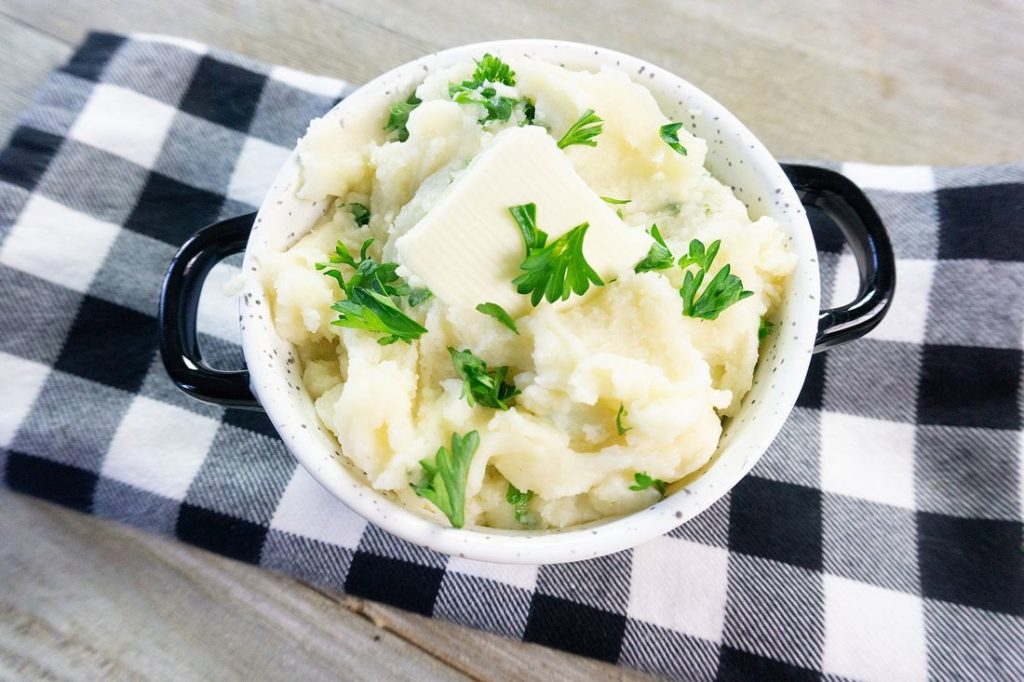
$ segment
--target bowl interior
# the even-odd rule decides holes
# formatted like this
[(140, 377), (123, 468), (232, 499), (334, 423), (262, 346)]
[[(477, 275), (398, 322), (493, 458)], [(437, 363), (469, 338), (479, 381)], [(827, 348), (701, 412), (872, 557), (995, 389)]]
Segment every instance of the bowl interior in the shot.
[(747, 204), (752, 217), (772, 216), (790, 238), (799, 262), (780, 310), (776, 331), (764, 345), (751, 388), (738, 415), (726, 423), (718, 451), (702, 474), (672, 487), (666, 499), (634, 514), (558, 531), (507, 531), (483, 528), (454, 529), (437, 526), (370, 489), (364, 476), (347, 465), (333, 436), (321, 426), (303, 384), (292, 346), (274, 332), (270, 310), (257, 275), (261, 252), (284, 249), (310, 228), (325, 209), (321, 202), (302, 201), (295, 196), (300, 171), (294, 152), (281, 170), (261, 208), (247, 248), (243, 267), (247, 277), (240, 304), (243, 346), (254, 390), (288, 448), (315, 478), (337, 498), (376, 525), (404, 539), (449, 554), (473, 559), (514, 563), (553, 563), (585, 559), (624, 549), (672, 529), (707, 508), (728, 491), (750, 469), (772, 441), (794, 404), (807, 370), (817, 325), (819, 286), (816, 252), (808, 221), (795, 192), (776, 161), (746, 127), (708, 95), (681, 78), (635, 57), (584, 44), (539, 40), (512, 40), (464, 46), (425, 56), (386, 73), (353, 93), (326, 115), (340, 118), (361, 111), (381, 111), (416, 85), (426, 71), (479, 57), (487, 51), (501, 55), (524, 54), (577, 69), (597, 70), (605, 65), (620, 68), (652, 92), (666, 114), (708, 142), (707, 168)]

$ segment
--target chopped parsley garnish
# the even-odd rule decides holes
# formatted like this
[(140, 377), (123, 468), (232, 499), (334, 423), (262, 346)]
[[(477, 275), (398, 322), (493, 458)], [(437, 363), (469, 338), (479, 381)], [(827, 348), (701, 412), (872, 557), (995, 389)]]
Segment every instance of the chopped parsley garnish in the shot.
[(523, 104), (524, 120), (520, 122), (520, 126), (531, 125), (534, 123), (536, 112), (535, 105), (533, 101), (527, 98), (522, 99)]
[(536, 205), (532, 203), (510, 207), (509, 211), (520, 230), (523, 237), (527, 256), (535, 250), (543, 248), (549, 235), (537, 228), (536, 221)]
[[(394, 298), (410, 297), (410, 303), (414, 291), (396, 274), (398, 263), (379, 263), (366, 255), (374, 239), (364, 240), (357, 262), (342, 241), (337, 242), (335, 252), (330, 258), (328, 263), (316, 263), (315, 267), (325, 275), (334, 278), (347, 297), (331, 306), (339, 315), (339, 319), (332, 321), (332, 325), (366, 330), (386, 334), (377, 341), (383, 346), (400, 340), (406, 342), (419, 338), (427, 329), (405, 314), (395, 303)], [(339, 268), (343, 263), (355, 271), (347, 280)]]
[(351, 203), (349, 206), (352, 214), (357, 226), (364, 227), (368, 225), (371, 217), (371, 214), (369, 210), (365, 205), (358, 203)]
[(524, 525), (529, 525), (528, 505), (534, 495), (533, 491), (528, 490), (524, 492), (517, 489), (513, 484), (509, 483), (507, 489), (505, 498), (508, 503), (513, 506), (515, 519), (520, 523)]
[(509, 313), (503, 309), (500, 305), (492, 302), (486, 302), (476, 306), (475, 310), (492, 317), (516, 334), (519, 334), (516, 323)]
[(447, 517), (454, 528), (460, 528), (464, 526), (465, 498), (465, 489), (471, 460), (479, 445), (479, 434), (474, 430), (461, 437), (456, 433), (451, 434), (451, 452), (443, 446), (439, 448), (433, 461), (426, 459), (419, 461), (424, 473), (424, 481), (420, 484), (410, 484), (415, 493), (431, 502)]
[(680, 293), (683, 304), (683, 315), (708, 320), (714, 320), (727, 308), (737, 302), (751, 296), (753, 292), (744, 290), (741, 279), (730, 273), (730, 265), (725, 265), (712, 279), (698, 298), (697, 293), (719, 249), (720, 241), (716, 240), (706, 250), (703, 243), (694, 238), (690, 244), (688, 253), (679, 260), (679, 266), (685, 269), (695, 264), (698, 268), (696, 276), (690, 269), (686, 271)]
[(410, 307), (416, 307), (432, 298), (433, 294), (429, 289), (424, 287), (425, 288), (415, 288), (410, 291), (408, 298), (408, 300)]
[(630, 490), (639, 491), (645, 490), (653, 487), (660, 494), (661, 498), (665, 498), (667, 483), (661, 479), (653, 478), (648, 474), (644, 472), (636, 472), (634, 475), (635, 484), (628, 487)]
[(404, 142), (408, 139), (409, 133), (407, 126), (408, 119), (411, 112), (423, 102), (413, 93), (403, 102), (399, 102), (391, 105), (389, 115), (388, 121), (384, 129), (387, 132), (397, 132), (397, 137), (400, 142)]
[(485, 82), (498, 83), (513, 87), (516, 83), (515, 74), (508, 65), (499, 58), (486, 52), (477, 63), (471, 81), (464, 81), (463, 86), (470, 82), (474, 87)]
[(661, 126), (659, 133), (662, 140), (675, 151), (683, 156), (687, 156), (687, 149), (679, 142), (678, 133), (683, 124), (676, 122)]
[(635, 266), (635, 272), (639, 273), (647, 271), (667, 269), (673, 266), (675, 262), (672, 254), (665, 242), (656, 224), (650, 229), (650, 234), (655, 241), (651, 246), (646, 257)]
[(603, 131), (603, 120), (595, 114), (594, 110), (588, 108), (576, 122), (572, 124), (556, 145), (561, 149), (573, 145), (582, 145), (596, 147), (598, 143), (593, 139)]
[[(400, 297), (411, 295), (412, 290), (396, 273), (398, 263), (379, 263), (368, 257), (368, 250), (375, 240), (369, 237), (361, 246), (357, 262), (344, 243), (339, 240), (336, 244), (335, 253), (330, 256), (328, 263), (316, 263), (315, 268), (336, 280), (343, 291), (350, 296), (356, 288), (370, 288), (385, 295)], [(356, 271), (347, 281), (339, 268), (341, 264), (347, 265)]]
[(623, 205), (631, 203), (631, 200), (627, 199), (617, 199), (604, 196), (599, 197), (604, 201), (609, 204), (616, 205)]
[(762, 341), (773, 333), (775, 325), (770, 321), (764, 318), (761, 318), (758, 330), (758, 338), (759, 342)]
[(628, 413), (625, 409), (624, 405), (620, 403), (620, 405), (616, 417), (616, 428), (619, 436), (624, 435), (634, 427), (624, 426), (624, 419), (628, 417)]
[(537, 306), (544, 297), (550, 302), (568, 299), (572, 292), (581, 295), (589, 289), (590, 284), (603, 285), (603, 281), (585, 259), (583, 252), (583, 241), (590, 223), (581, 223), (550, 243), (546, 243), (548, 235), (536, 227), (536, 206), (532, 203), (509, 208), (523, 236), (526, 249), (526, 257), (519, 267), (524, 272), (512, 281), (520, 294), (530, 294), (532, 305)]
[(359, 329), (387, 334), (378, 340), (379, 345), (388, 345), (400, 340), (407, 343), (420, 337), (427, 330), (402, 312), (391, 299), (370, 289), (354, 289), (350, 298), (337, 302), (330, 307), (339, 313), (339, 318), (332, 322), (333, 325)]
[(509, 370), (508, 365), (489, 369), (486, 362), (467, 349), (459, 351), (449, 346), (449, 351), (455, 371), (463, 381), (462, 397), (472, 406), (478, 403), (483, 406), (507, 411), (510, 406), (509, 401), (520, 393), (513, 384), (504, 383)]
[(679, 259), (679, 267), (684, 269), (692, 265), (696, 265), (701, 269), (706, 270), (710, 269), (711, 265), (719, 250), (720, 246), (720, 240), (714, 241), (707, 249), (703, 243), (697, 239), (692, 239), (689, 245), (688, 252)]
[(478, 90), (460, 90), (462, 86), (451, 84), (449, 93), (453, 100), (460, 104), (477, 104), (483, 106), (486, 111), (484, 117), (480, 119), (480, 124), (492, 121), (506, 121), (510, 119), (515, 105), (518, 100), (504, 96), (498, 95), (496, 89), (490, 86), (486, 86)]
[(524, 118), (531, 123), (536, 112), (533, 103), (527, 99), (517, 99), (498, 94), (495, 85), (515, 86), (515, 72), (499, 58), (488, 53), (476, 62), (476, 67), (470, 79), (465, 80), (460, 83), (449, 83), (449, 95), (453, 101), (462, 104), (475, 104), (483, 106), (486, 112), (480, 123), (492, 121), (506, 121), (510, 119), (514, 109), (518, 105), (523, 106)]

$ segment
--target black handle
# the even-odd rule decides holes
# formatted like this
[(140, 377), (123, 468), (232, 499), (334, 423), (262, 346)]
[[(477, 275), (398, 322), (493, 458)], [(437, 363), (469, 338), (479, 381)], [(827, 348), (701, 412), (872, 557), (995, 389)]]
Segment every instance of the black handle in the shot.
[(211, 368), (203, 362), (198, 343), (196, 325), (197, 308), (203, 283), (211, 268), (225, 257), (244, 250), (256, 213), (251, 213), (223, 221), (204, 228), (188, 239), (172, 260), (164, 280), (159, 305), (160, 344), (164, 365), (173, 382), (186, 393), (198, 399), (227, 406), (259, 409), (259, 404), (251, 390), (248, 370), (227, 371)]
[(882, 321), (892, 301), (896, 283), (895, 259), (890, 241), (880, 218), (868, 199), (859, 187), (843, 175), (827, 169), (803, 165), (783, 164), (783, 168), (805, 206), (818, 208), (839, 226), (858, 263), (860, 282), (859, 292), (853, 302), (837, 308), (821, 310), (814, 350), (818, 352), (852, 341), (868, 333)]

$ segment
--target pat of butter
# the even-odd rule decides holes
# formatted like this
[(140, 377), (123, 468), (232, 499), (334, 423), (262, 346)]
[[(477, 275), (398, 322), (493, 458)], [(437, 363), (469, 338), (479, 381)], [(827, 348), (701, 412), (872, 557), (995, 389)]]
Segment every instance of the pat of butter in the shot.
[(453, 307), (473, 308), (483, 302), (496, 302), (515, 317), (530, 310), (529, 296), (518, 293), (511, 281), (521, 273), (519, 266), (526, 255), (522, 235), (508, 208), (527, 203), (537, 204), (537, 227), (549, 235), (548, 243), (582, 223), (590, 223), (582, 246), (586, 260), (606, 283), (631, 271), (646, 254), (653, 240), (643, 231), (623, 224), (613, 209), (585, 184), (545, 129), (533, 126), (505, 130), (459, 175), (428, 214), (395, 242), (400, 262), (421, 280), (438, 299)]

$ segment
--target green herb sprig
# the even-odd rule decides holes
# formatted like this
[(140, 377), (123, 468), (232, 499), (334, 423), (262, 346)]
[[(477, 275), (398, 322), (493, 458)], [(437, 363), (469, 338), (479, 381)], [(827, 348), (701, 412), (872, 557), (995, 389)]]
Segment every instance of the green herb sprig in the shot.
[(688, 254), (682, 257), (678, 264), (685, 269), (695, 264), (698, 268), (696, 274), (690, 270), (686, 270), (680, 293), (683, 304), (683, 315), (708, 320), (714, 320), (726, 309), (735, 303), (752, 295), (752, 291), (744, 290), (742, 282), (739, 277), (732, 275), (728, 264), (716, 273), (698, 298), (697, 293), (719, 250), (720, 240), (713, 242), (707, 249), (700, 240), (695, 239), (690, 242)]
[[(337, 326), (360, 329), (385, 334), (377, 342), (382, 345), (388, 345), (400, 340), (408, 343), (426, 333), (427, 329), (404, 313), (395, 303), (394, 298), (409, 297), (411, 306), (413, 296), (420, 297), (420, 290), (414, 290), (397, 275), (398, 263), (379, 263), (366, 255), (375, 240), (371, 238), (364, 241), (360, 249), (358, 262), (342, 241), (337, 241), (335, 251), (326, 263), (316, 263), (315, 268), (336, 281), (347, 297), (331, 306), (340, 316), (330, 324)], [(343, 264), (355, 270), (347, 280), (340, 268)]]
[(523, 238), (527, 255), (544, 247), (548, 237), (547, 233), (538, 229), (536, 219), (536, 205), (531, 203), (511, 207), (508, 209), (519, 229)]
[(519, 332), (515, 321), (512, 317), (506, 310), (496, 303), (490, 302), (486, 302), (480, 304), (475, 307), (477, 311), (490, 316), (509, 329), (518, 336)]
[(628, 414), (623, 404), (620, 403), (615, 422), (618, 435), (623, 436), (634, 427), (624, 425), (624, 421)]
[(409, 133), (407, 126), (408, 120), (411, 112), (419, 106), (422, 102), (413, 91), (405, 101), (392, 104), (389, 111), (389, 117), (387, 123), (383, 129), (387, 132), (397, 132), (397, 138), (400, 142), (404, 142), (408, 139)]
[(520, 393), (514, 385), (505, 382), (509, 370), (508, 366), (489, 368), (486, 362), (467, 349), (460, 350), (450, 347), (448, 349), (455, 371), (463, 381), (462, 397), (472, 406), (478, 403), (483, 406), (503, 410), (509, 410), (511, 399)]
[(597, 144), (595, 139), (603, 130), (603, 120), (591, 109), (587, 109), (580, 117), (566, 132), (557, 143), (558, 148), (562, 149), (572, 145), (582, 145), (596, 148)]
[(757, 333), (759, 342), (762, 341), (768, 337), (773, 333), (775, 327), (774, 323), (764, 318), (761, 318), (759, 324), (758, 332)]
[(377, 341), (381, 345), (388, 345), (400, 340), (407, 343), (426, 333), (426, 329), (403, 313), (390, 298), (370, 289), (354, 289), (350, 298), (335, 303), (330, 307), (339, 313), (339, 318), (330, 324), (338, 326), (359, 329), (386, 334)]
[(678, 131), (682, 128), (682, 123), (675, 122), (661, 126), (659, 130), (659, 134), (662, 140), (671, 148), (678, 153), (684, 156), (688, 154), (687, 149), (679, 142), (678, 135)]
[(476, 87), (486, 82), (497, 83), (509, 86), (516, 86), (515, 73), (508, 64), (504, 63), (500, 58), (489, 53), (485, 53), (481, 59), (476, 61), (476, 66), (471, 81), (464, 81), (463, 86)]
[(510, 119), (515, 105), (518, 100), (504, 96), (498, 95), (496, 89), (490, 86), (486, 86), (477, 90), (462, 90), (462, 85), (451, 85), (449, 93), (454, 101), (460, 104), (477, 104), (483, 106), (486, 114), (480, 120), (480, 124), (492, 121), (506, 121)]
[(670, 268), (675, 264), (674, 256), (667, 246), (656, 224), (651, 227), (650, 234), (655, 243), (652, 244), (645, 258), (638, 263), (634, 268), (637, 273), (648, 271), (659, 270)]
[(536, 306), (545, 298), (550, 302), (568, 299), (572, 292), (581, 295), (587, 291), (591, 283), (601, 286), (605, 283), (586, 260), (583, 251), (583, 242), (590, 223), (582, 223), (548, 244), (546, 233), (536, 227), (536, 205), (532, 203), (509, 208), (523, 236), (527, 255), (519, 267), (524, 272), (512, 281), (520, 294), (530, 294), (532, 305)]
[(424, 474), (424, 481), (420, 484), (410, 484), (415, 493), (431, 502), (447, 517), (454, 528), (463, 528), (465, 520), (465, 489), (472, 458), (479, 445), (479, 434), (474, 430), (461, 437), (456, 433), (452, 434), (450, 451), (443, 446), (439, 448), (433, 460), (426, 459), (419, 461)]
[(635, 484), (629, 486), (629, 489), (635, 491), (642, 491), (653, 487), (659, 494), (661, 498), (665, 498), (667, 483), (660, 479), (654, 478), (645, 472), (636, 472), (634, 475)]
[(528, 505), (534, 495), (533, 491), (529, 490), (525, 491), (521, 491), (509, 482), (505, 498), (508, 503), (513, 506), (515, 519), (520, 523), (524, 525), (529, 525), (530, 521), (528, 510)]
[(522, 106), (525, 122), (532, 123), (535, 113), (533, 102), (525, 98), (517, 99), (498, 94), (495, 85), (515, 86), (515, 72), (499, 58), (487, 52), (480, 60), (476, 61), (476, 67), (471, 77), (459, 83), (449, 83), (449, 95), (453, 101), (462, 104), (476, 104), (485, 107), (485, 116), (479, 120), (481, 124), (493, 121), (509, 121), (516, 106)]
[(355, 222), (357, 226), (364, 227), (369, 224), (371, 216), (371, 212), (364, 204), (352, 202), (349, 206)]

